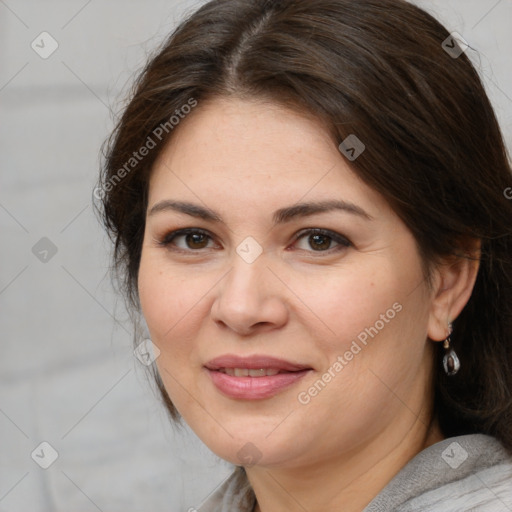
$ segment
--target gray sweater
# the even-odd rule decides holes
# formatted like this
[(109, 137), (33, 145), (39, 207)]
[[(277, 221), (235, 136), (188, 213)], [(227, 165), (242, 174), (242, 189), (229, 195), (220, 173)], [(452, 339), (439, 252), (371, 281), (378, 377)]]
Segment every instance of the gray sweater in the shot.
[[(498, 441), (492, 437), (480, 433), (449, 438), (428, 447), (412, 459), (365, 508), (363, 512), (512, 512), (512, 458)], [(200, 512), (252, 512), (255, 504), (255, 497), (243, 468), (239, 467), (207, 501), (197, 510)]]

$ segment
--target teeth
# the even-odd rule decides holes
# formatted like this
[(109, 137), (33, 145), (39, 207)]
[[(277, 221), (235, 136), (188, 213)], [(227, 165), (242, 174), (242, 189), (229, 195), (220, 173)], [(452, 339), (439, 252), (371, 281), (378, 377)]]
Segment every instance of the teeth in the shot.
[(236, 368), (223, 368), (218, 370), (230, 376), (241, 377), (256, 377), (271, 376), (275, 375), (279, 373), (279, 369), (258, 369)]

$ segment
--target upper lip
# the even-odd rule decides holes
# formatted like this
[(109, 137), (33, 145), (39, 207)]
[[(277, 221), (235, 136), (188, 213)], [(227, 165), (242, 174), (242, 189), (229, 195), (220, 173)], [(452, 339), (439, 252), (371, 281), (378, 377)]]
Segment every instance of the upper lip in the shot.
[(311, 369), (311, 367), (303, 364), (295, 363), (278, 358), (265, 355), (254, 355), (244, 357), (232, 354), (227, 354), (215, 358), (206, 363), (205, 367), (211, 370), (217, 370), (225, 368), (261, 369), (275, 369), (292, 372), (307, 369)]

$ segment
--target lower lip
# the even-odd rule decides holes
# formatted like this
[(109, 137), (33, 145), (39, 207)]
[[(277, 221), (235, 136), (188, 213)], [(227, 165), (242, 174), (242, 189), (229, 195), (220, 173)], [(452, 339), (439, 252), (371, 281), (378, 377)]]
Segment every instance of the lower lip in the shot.
[(208, 372), (215, 386), (225, 395), (231, 398), (251, 400), (263, 399), (271, 397), (300, 380), (311, 370), (307, 369), (301, 371), (277, 374), (272, 376), (254, 377), (237, 377), (228, 375), (222, 372), (207, 369)]

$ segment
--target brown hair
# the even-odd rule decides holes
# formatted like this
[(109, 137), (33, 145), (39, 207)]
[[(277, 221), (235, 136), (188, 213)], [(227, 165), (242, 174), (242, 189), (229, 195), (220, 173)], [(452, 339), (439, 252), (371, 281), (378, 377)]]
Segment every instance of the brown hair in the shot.
[[(466, 254), (464, 240), (481, 240), (481, 262), (472, 297), (453, 325), (452, 344), (462, 363), (458, 374), (449, 378), (439, 368), (442, 348), (438, 342), (433, 386), (435, 412), (445, 437), (482, 432), (496, 437), (512, 452), (512, 203), (503, 193), (512, 184), (509, 162), (497, 121), (478, 75), (465, 53), (456, 58), (441, 46), (450, 33), (428, 13), (402, 0), (210, 0), (179, 26), (148, 63), (136, 81), (130, 101), (106, 147), (106, 156), (101, 179), (103, 221), (114, 243), (114, 262), (131, 305), (138, 309), (137, 280), (145, 223), (148, 181), (152, 165), (173, 133), (168, 120), (192, 99), (200, 103), (209, 98), (234, 95), (243, 98), (261, 98), (298, 109), (320, 118), (338, 143), (353, 133), (367, 146), (365, 152), (350, 165), (364, 182), (383, 195), (414, 235), (427, 270), (442, 256)], [(113, 179), (134, 154), (165, 122), (169, 128), (148, 154), (113, 185)], [(180, 418), (157, 375), (157, 383), (172, 419)]]

